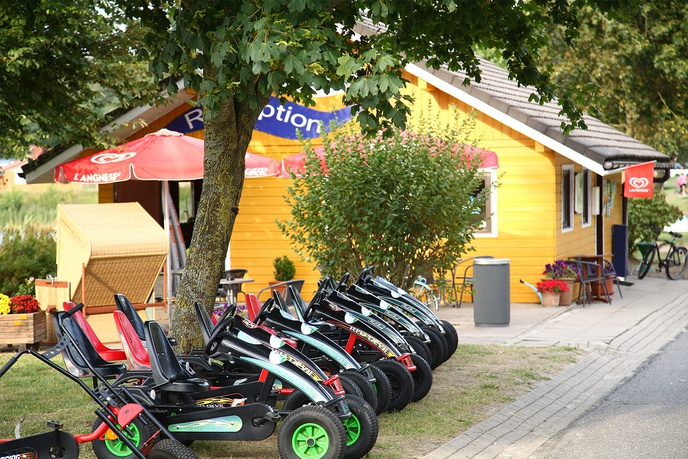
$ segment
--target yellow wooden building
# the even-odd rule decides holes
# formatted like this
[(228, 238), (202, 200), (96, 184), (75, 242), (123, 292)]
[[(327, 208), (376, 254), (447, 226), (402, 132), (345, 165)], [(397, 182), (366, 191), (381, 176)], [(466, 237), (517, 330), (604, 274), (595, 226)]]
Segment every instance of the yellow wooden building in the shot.
[[(509, 80), (507, 71), (483, 61), (481, 83), (463, 86), (465, 75), (443, 69), (433, 71), (419, 62), (406, 67), (405, 76), (409, 81), (406, 91), (415, 97), (414, 116), (431, 106), (444, 115), (453, 104), (465, 113), (476, 112), (478, 145), (498, 154), (499, 170), (485, 172), (487, 181), (499, 179), (500, 186), (494, 191), (488, 204), (489, 220), (473, 241), (476, 251), (469, 256), (486, 255), (508, 259), (510, 266), (510, 293), (512, 302), (536, 302), (538, 297), (518, 280), (538, 281), (546, 263), (576, 255), (610, 254), (622, 250), (620, 241), (613, 245), (613, 233), (622, 234), (626, 220), (626, 203), (622, 191), (624, 166), (655, 160), (656, 181), (668, 176), (669, 157), (590, 117), (586, 117), (587, 131), (577, 130), (565, 137), (561, 129), (560, 107), (553, 103), (538, 105), (527, 101), (533, 90)], [(271, 177), (246, 179), (230, 247), (231, 268), (248, 268), (248, 276), (256, 281), (243, 285), (243, 290), (254, 293), (267, 286), (273, 275), (272, 260), (286, 254), (296, 262), (296, 277), (307, 280), (302, 291), (307, 298), (315, 289), (319, 274), (313, 265), (300, 261), (275, 224), (276, 220), (289, 218), (289, 210), (283, 201), (289, 179)], [(173, 121), (186, 120), (190, 125), (199, 120), (189, 114), (188, 95), (183, 93), (164, 107), (150, 107), (126, 114), (120, 121), (145, 119), (146, 128), (128, 128), (117, 133), (124, 140), (130, 140), (169, 126)], [(155, 219), (162, 223), (159, 182), (129, 182), (100, 186), (100, 202), (139, 201)], [(93, 151), (74, 147), (64, 152), (43, 157), (23, 168), (28, 182), (52, 181), (54, 168), (60, 164)], [(249, 151), (279, 159), (301, 150), (298, 141), (255, 130)], [(324, 111), (341, 108), (340, 96), (319, 97), (317, 109)], [(202, 137), (202, 130), (190, 129), (193, 136)], [(193, 187), (197, 192), (202, 184), (196, 183)]]

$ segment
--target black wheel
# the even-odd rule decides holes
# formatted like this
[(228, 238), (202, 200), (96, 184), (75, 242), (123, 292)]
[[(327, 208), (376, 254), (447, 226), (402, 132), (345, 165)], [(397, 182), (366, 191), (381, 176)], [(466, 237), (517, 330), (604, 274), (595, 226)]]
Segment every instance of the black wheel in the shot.
[(443, 335), (435, 328), (428, 326), (426, 326), (421, 329), (427, 334), (430, 339), (429, 350), (430, 348), (431, 357), (428, 362), (433, 370), (445, 361), (445, 355), (448, 353), (447, 348), (447, 342)]
[(652, 246), (643, 258), (642, 262), (638, 268), (638, 278), (643, 279), (647, 275), (654, 260), (655, 254), (655, 250)]
[[(117, 435), (112, 435), (113, 439), (98, 439), (93, 441), (92, 445), (95, 455), (100, 459), (135, 459), (137, 457), (121, 439)], [(139, 417), (127, 426), (128, 432), (127, 436), (138, 449), (153, 436), (157, 430), (155, 426), (149, 422), (145, 422)], [(98, 428), (102, 423), (101, 419), (96, 419), (93, 429)], [(106, 434), (105, 437), (111, 437)]]
[(191, 449), (177, 441), (170, 439), (162, 439), (155, 444), (148, 455), (148, 459), (198, 459), (198, 457)]
[(366, 376), (353, 370), (347, 370), (339, 374), (341, 378), (342, 374), (357, 384), (361, 392), (363, 398), (375, 411), (377, 408), (377, 396), (373, 385)]
[(430, 366), (423, 358), (417, 355), (411, 355), (412, 361), (416, 367), (415, 371), (411, 372), (414, 382), (414, 391), (411, 400), (413, 402), (417, 402), (426, 396), (429, 392), (432, 386), (433, 376)]
[(400, 362), (392, 359), (382, 359), (371, 364), (376, 366), (384, 372), (390, 382), (391, 388), (391, 397), (386, 412), (392, 412), (399, 411), (406, 407), (411, 401), (414, 390), (414, 383), (413, 378), (408, 369), (403, 366)]
[(429, 349), (427, 345), (420, 339), (414, 336), (404, 336), (405, 339), (414, 352), (428, 362), (431, 358), (431, 354)]
[(379, 368), (371, 364), (369, 367), (376, 381), (373, 385), (376, 393), (377, 401), (377, 406), (375, 409), (376, 415), (380, 415), (386, 411), (390, 402), (392, 390), (390, 381), (384, 372)]
[(377, 417), (372, 407), (361, 398), (356, 396), (346, 395), (345, 402), (349, 408), (352, 414), (350, 418), (342, 420), (346, 434), (346, 447), (344, 457), (348, 459), (357, 459), (365, 456), (374, 446), (378, 436), (379, 429)]
[(447, 348), (448, 354), (447, 361), (455, 353), (458, 346), (459, 339), (458, 338), (458, 333), (456, 329), (452, 324), (445, 320), (440, 320), (440, 323), (445, 332), (444, 335), (447, 341), (448, 349)]
[(349, 379), (348, 375), (339, 374), (339, 378), (343, 388), (346, 393), (357, 396), (362, 398), (362, 392), (357, 383), (350, 378)]
[(673, 280), (677, 280), (682, 278), (686, 271), (686, 263), (688, 260), (688, 250), (684, 247), (680, 246), (674, 248), (667, 256), (666, 274), (669, 279)]
[(296, 389), (290, 393), (284, 400), (282, 409), (286, 411), (293, 411), (301, 407), (310, 403), (312, 401), (300, 390)]
[(278, 450), (281, 458), (286, 459), (342, 459), (345, 453), (346, 443), (346, 432), (343, 424), (333, 412), (321, 406), (309, 405), (298, 408), (287, 416), (280, 428), (278, 434)]

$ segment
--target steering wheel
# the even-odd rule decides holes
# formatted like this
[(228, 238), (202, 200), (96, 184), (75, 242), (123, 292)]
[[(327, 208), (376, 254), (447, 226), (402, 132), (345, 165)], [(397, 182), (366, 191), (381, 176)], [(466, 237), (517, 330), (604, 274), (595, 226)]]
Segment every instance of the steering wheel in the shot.
[(305, 321), (306, 321), (312, 316), (312, 312), (315, 305), (321, 301), (325, 295), (325, 292), (321, 291), (318, 291), (313, 298), (309, 303), (305, 309), (303, 313), (304, 322)]
[(275, 305), (275, 300), (271, 297), (266, 300), (261, 307), (254, 318), (254, 323), (259, 324), (261, 323), (264, 316), (271, 312)]
[(364, 283), (366, 279), (367, 278), (371, 276), (374, 269), (374, 265), (369, 267), (362, 270), (357, 279), (356, 283), (360, 285)]
[(226, 328), (231, 324), (234, 319), (234, 313), (236, 309), (236, 305), (230, 305), (224, 312), (213, 329), (206, 345), (206, 354), (214, 354), (218, 350), (220, 342), (222, 338), (222, 333), (226, 333)]
[(345, 291), (348, 286), (348, 282), (350, 278), (350, 273), (346, 272), (342, 277), (339, 282), (337, 287), (336, 290), (341, 291)]

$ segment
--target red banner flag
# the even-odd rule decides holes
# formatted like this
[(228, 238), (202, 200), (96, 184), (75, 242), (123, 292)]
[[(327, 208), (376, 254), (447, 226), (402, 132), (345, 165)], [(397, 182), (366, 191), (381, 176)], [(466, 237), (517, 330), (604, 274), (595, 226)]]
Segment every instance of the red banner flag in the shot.
[(644, 163), (630, 166), (625, 169), (624, 197), (649, 198), (653, 198), (654, 168), (654, 161)]

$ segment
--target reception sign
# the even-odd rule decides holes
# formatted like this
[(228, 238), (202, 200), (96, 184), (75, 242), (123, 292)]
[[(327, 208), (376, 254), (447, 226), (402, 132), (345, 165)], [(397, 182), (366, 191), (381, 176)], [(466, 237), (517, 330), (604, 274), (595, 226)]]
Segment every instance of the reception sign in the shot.
[[(278, 137), (293, 140), (298, 140), (297, 130), (306, 139), (319, 137), (322, 133), (321, 129), (329, 130), (330, 122), (334, 120), (341, 124), (351, 120), (351, 107), (326, 110), (320, 110), (308, 107), (288, 101), (284, 105), (280, 104), (279, 98), (271, 97), (269, 103), (265, 106), (260, 115), (254, 129)], [(183, 133), (187, 133), (204, 129), (202, 107), (194, 107), (171, 121), (165, 128)], [(341, 102), (337, 105), (341, 107)]]

